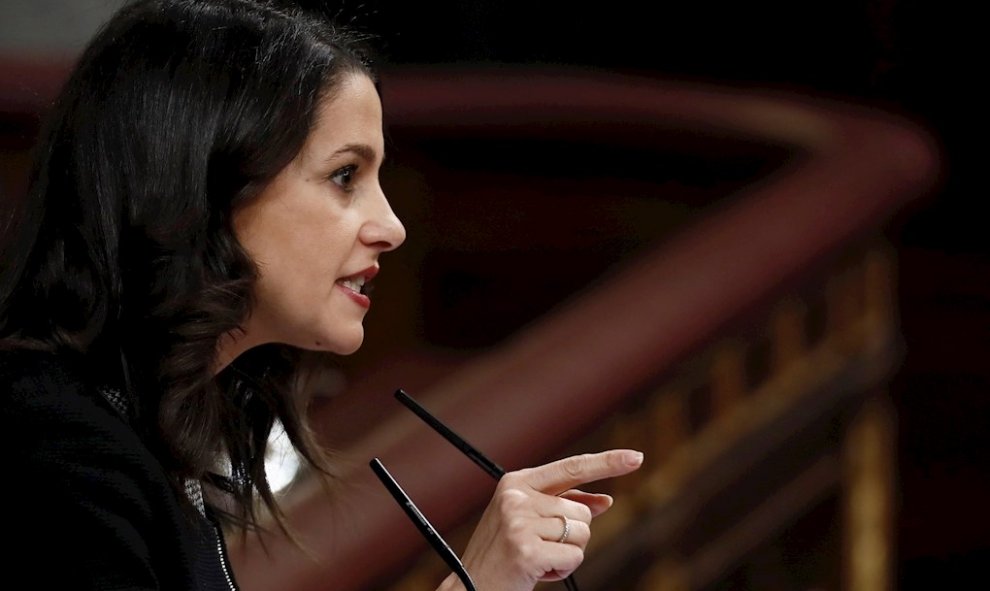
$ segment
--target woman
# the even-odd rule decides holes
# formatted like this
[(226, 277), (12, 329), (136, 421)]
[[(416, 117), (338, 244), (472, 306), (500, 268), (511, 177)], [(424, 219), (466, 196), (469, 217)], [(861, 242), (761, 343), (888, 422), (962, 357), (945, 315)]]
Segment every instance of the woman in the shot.
[[(351, 354), (363, 341), (362, 320), (371, 302), (364, 288), (379, 270), (380, 255), (401, 245), (405, 235), (377, 180), (384, 153), (381, 107), (372, 70), (358, 40), (310, 16), (249, 0), (140, 0), (123, 8), (88, 46), (56, 104), (33, 169), (29, 194), (6, 231), (0, 291), (0, 409), (12, 483), (4, 486), (9, 518), (8, 541), (16, 541), (9, 566), (39, 565), (32, 586), (83, 589), (236, 589), (219, 525), (254, 528), (258, 498), (283, 523), (264, 474), (264, 447), (273, 422), (280, 419), (294, 446), (319, 472), (331, 473), (303, 420), (306, 401), (291, 390), (298, 349)], [(614, 450), (508, 474), (502, 480), (462, 559), (481, 590), (531, 589), (537, 581), (563, 578), (581, 564), (592, 518), (611, 504), (611, 498), (571, 490), (574, 485), (635, 470), (643, 458), (630, 450)], [(460, 588), (453, 576), (441, 588)]]

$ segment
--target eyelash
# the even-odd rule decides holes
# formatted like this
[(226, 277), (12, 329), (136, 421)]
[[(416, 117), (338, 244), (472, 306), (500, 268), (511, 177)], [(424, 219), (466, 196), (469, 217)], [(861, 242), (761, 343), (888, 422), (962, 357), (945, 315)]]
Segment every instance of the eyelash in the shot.
[(354, 164), (350, 164), (334, 171), (328, 178), (346, 192), (351, 191), (355, 175), (358, 169), (358, 166)]

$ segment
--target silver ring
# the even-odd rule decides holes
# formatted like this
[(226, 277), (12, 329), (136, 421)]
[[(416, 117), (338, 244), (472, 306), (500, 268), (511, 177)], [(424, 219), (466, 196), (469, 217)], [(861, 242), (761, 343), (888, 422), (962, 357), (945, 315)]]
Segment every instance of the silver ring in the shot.
[(557, 541), (557, 543), (565, 543), (569, 536), (570, 532), (570, 524), (567, 518), (561, 515), (558, 515), (558, 518), (562, 521), (563, 529), (560, 537)]

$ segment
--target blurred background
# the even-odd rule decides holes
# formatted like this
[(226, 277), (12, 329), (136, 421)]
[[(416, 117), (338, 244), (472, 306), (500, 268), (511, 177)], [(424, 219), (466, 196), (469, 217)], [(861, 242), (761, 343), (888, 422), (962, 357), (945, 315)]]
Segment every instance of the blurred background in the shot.
[[(746, 487), (714, 475), (742, 446), (734, 445), (716, 460), (699, 459), (700, 438), (733, 441), (735, 431), (705, 431), (712, 417), (735, 420), (718, 409), (735, 363), (744, 365), (736, 408), (762, 408), (759, 397), (746, 396), (775, 374), (787, 310), (797, 309), (808, 344), (834, 327), (834, 287), (864, 269), (868, 301), (875, 258), (891, 281), (890, 297), (879, 304), (895, 321), (877, 331), (888, 355), (843, 358), (879, 368), (872, 379), (808, 377), (788, 400), (825, 418), (793, 427), (816, 438), (790, 438), (765, 453), (750, 473), (770, 484), (748, 495), (775, 499), (825, 458), (837, 457), (839, 475), (764, 530), (746, 521), (764, 509), (758, 502), (731, 504), (717, 494), (698, 506), (697, 531), (661, 530), (665, 518), (650, 502), (678, 507), (687, 492), (664, 492), (670, 471), (643, 479), (653, 501), (636, 497), (637, 517), (611, 527), (658, 549), (623, 567), (637, 577), (612, 588), (674, 589), (955, 588), (982, 578), (976, 568), (990, 557), (990, 513), (982, 505), (990, 495), (990, 363), (990, 258), (978, 202), (975, 59), (959, 3), (913, 0), (596, 3), (499, 1), (345, 2), (341, 5), (299, 0), (379, 37), (392, 162), (384, 181), (411, 234), (405, 250), (384, 261), (380, 302), (369, 319), (368, 346), (352, 358), (321, 365), (316, 419), (327, 421), (327, 444), (344, 450), (390, 441), (370, 434), (391, 410), (388, 394), (399, 385), (422, 392), (456, 423), (459, 395), (472, 389), (471, 364), (498, 363), (497, 355), (519, 355), (564, 302), (594, 294), (655, 249), (702, 249), (690, 240), (695, 228), (740, 210), (738, 205), (812, 160), (820, 142), (670, 116), (714, 96), (710, 112), (752, 96), (812, 110), (812, 119), (792, 119), (802, 135), (814, 136), (814, 126), (848, 114), (835, 103), (860, 105), (852, 116), (908, 124), (939, 169), (889, 190), (904, 194), (826, 250), (817, 250), (758, 297), (676, 351), (669, 347), (656, 374), (623, 386), (582, 437), (568, 432), (545, 455), (686, 433), (654, 454), (693, 464), (690, 473), (742, 492)], [(28, 154), (40, 117), (77, 51), (121, 2), (105, 0), (0, 0), (0, 194), (21, 195)], [(851, 496), (850, 454), (862, 408), (893, 444), (888, 487), (890, 577), (877, 588), (857, 584), (850, 571)], [(526, 94), (528, 80), (548, 98), (573, 92), (604, 93), (603, 104), (632, 104), (634, 96), (675, 96), (680, 102), (657, 108), (673, 122), (642, 130), (635, 109), (625, 114), (542, 123), (549, 114), (534, 107), (518, 118), (471, 109), (486, 97)], [(669, 391), (686, 391), (684, 420), (668, 409)], [(408, 551), (394, 569), (437, 570)], [(738, 553), (717, 551), (747, 531), (758, 538)], [(469, 516), (440, 514), (455, 539)], [(384, 576), (366, 588), (419, 588)], [(587, 575), (590, 582), (616, 571), (615, 559)], [(806, 401), (827, 399), (829, 391), (840, 401), (826, 410)], [(807, 462), (779, 450), (809, 449)], [(817, 348), (795, 345), (795, 356), (812, 356)], [(728, 252), (714, 276), (736, 265)], [(609, 319), (587, 314), (588, 331)], [(740, 523), (728, 533), (712, 520)], [(788, 219), (775, 219), (766, 230), (787, 226)], [(695, 446), (683, 461), (677, 446)], [(489, 423), (513, 419), (509, 411)], [(473, 479), (466, 489), (484, 491)], [(590, 428), (607, 424), (608, 435)]]

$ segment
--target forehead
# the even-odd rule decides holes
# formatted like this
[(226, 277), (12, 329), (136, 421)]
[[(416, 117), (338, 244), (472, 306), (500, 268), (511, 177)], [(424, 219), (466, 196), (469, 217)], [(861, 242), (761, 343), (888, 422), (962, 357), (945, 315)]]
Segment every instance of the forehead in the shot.
[(310, 158), (326, 159), (343, 146), (351, 144), (363, 144), (373, 149), (380, 159), (383, 151), (382, 118), (382, 109), (380, 99), (373, 83), (366, 75), (359, 73), (351, 73), (341, 78), (331, 95), (323, 99), (318, 107), (314, 124), (303, 148), (303, 154)]

